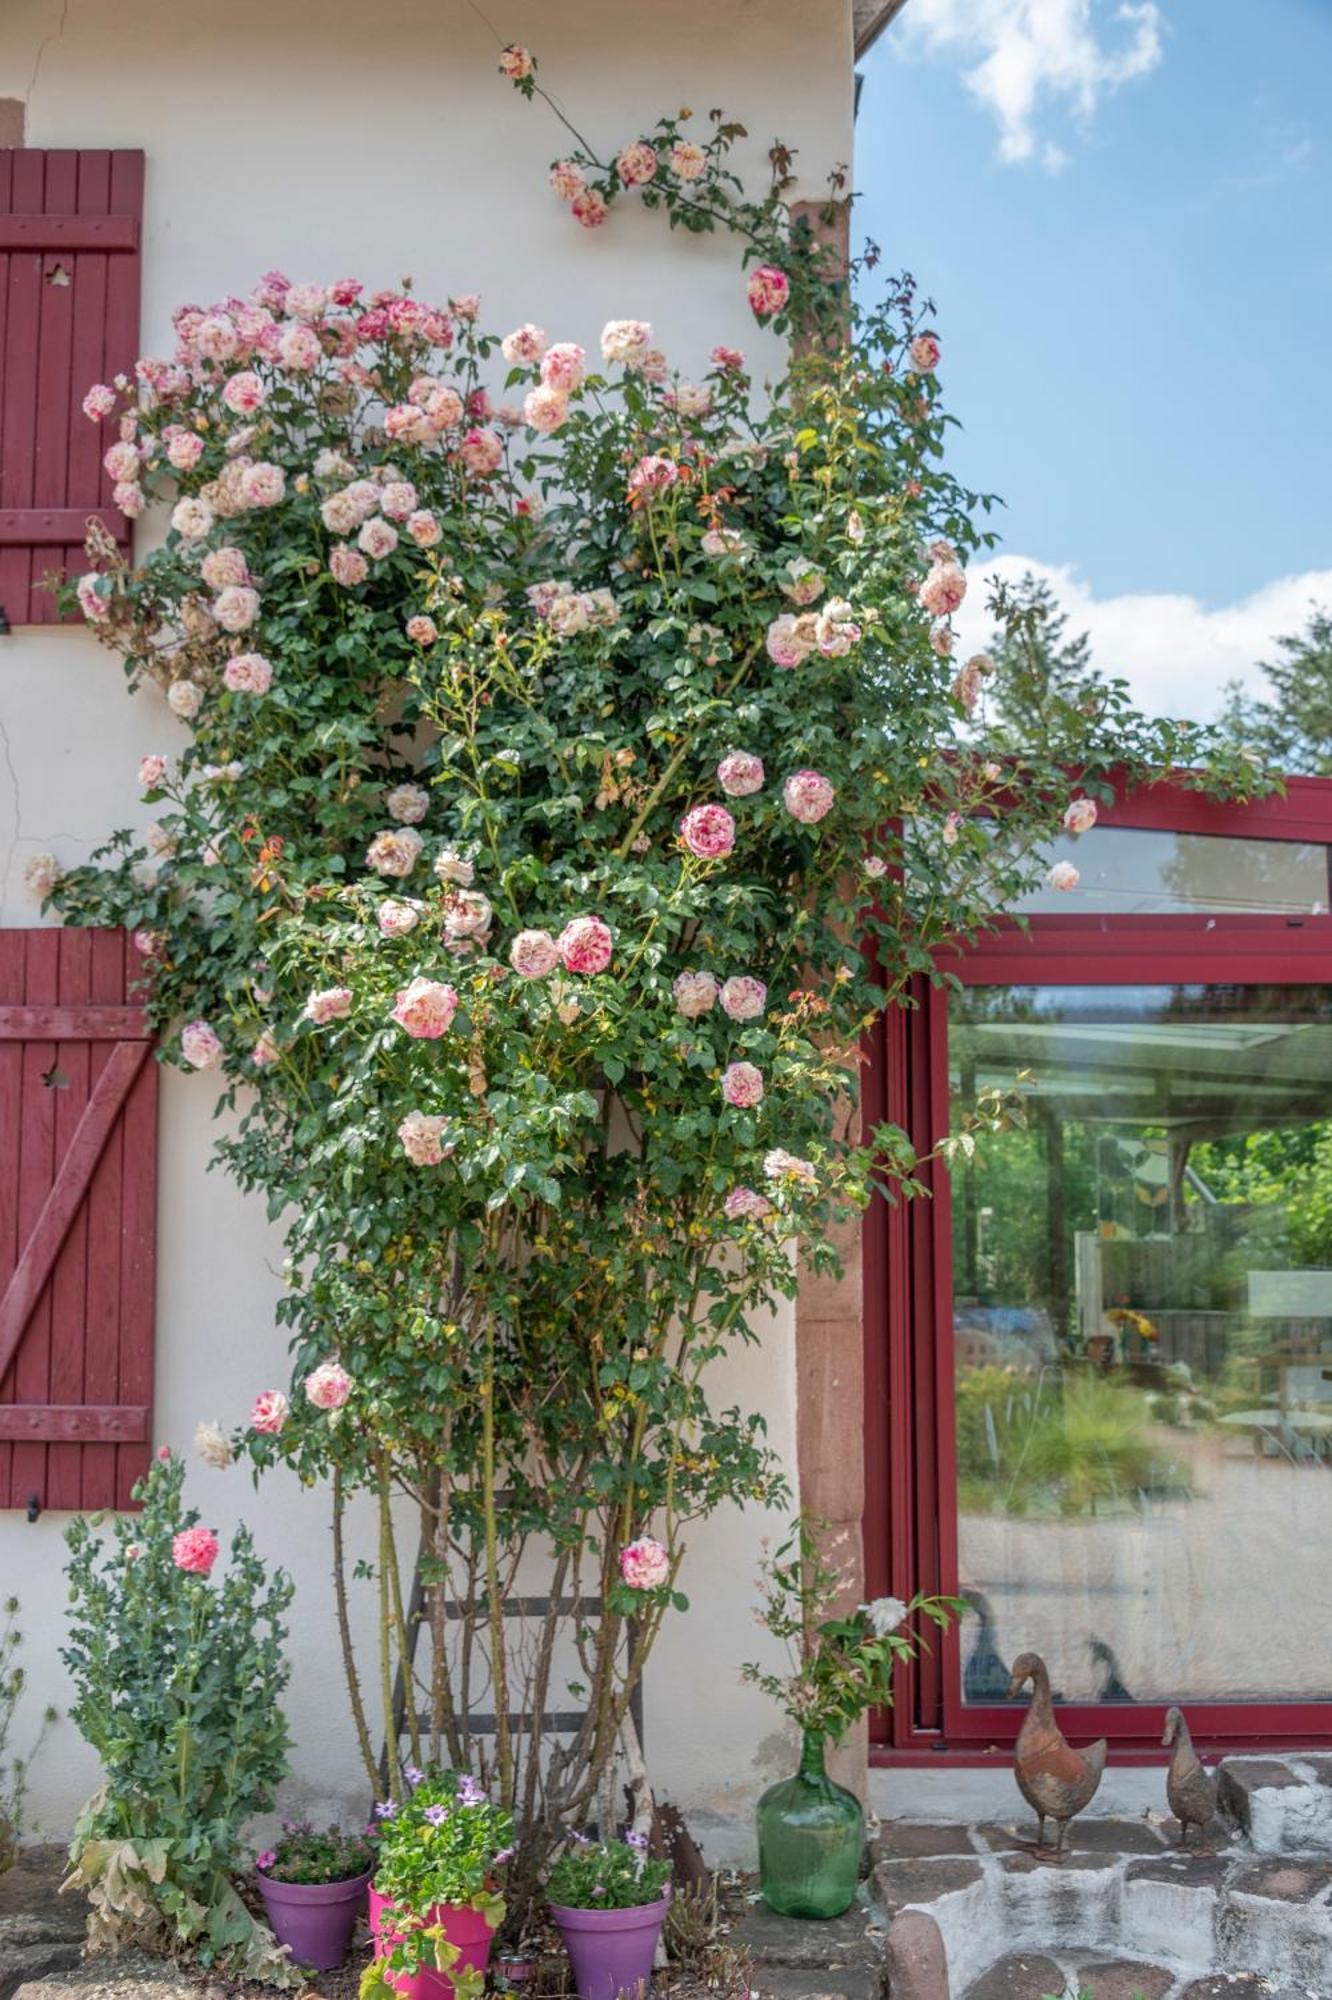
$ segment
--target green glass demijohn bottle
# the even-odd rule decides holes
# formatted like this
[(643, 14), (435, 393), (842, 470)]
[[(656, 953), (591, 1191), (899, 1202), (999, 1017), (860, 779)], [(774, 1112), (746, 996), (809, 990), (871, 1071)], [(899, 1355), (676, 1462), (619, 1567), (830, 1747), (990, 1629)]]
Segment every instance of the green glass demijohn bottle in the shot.
[(803, 1731), (800, 1767), (796, 1775), (772, 1786), (763, 1795), (757, 1807), (761, 1896), (779, 1914), (798, 1918), (829, 1919), (843, 1914), (853, 1902), (859, 1877), (864, 1835), (863, 1811), (855, 1796), (829, 1778), (825, 1766), (825, 1741), (821, 1731)]

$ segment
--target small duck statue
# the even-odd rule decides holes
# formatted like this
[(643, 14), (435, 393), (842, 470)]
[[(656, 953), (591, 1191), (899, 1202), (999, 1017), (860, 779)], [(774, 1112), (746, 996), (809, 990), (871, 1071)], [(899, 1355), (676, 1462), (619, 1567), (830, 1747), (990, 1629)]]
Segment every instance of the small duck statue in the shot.
[(1200, 1847), (1205, 1838), (1207, 1828), (1217, 1812), (1217, 1785), (1204, 1767), (1194, 1748), (1186, 1719), (1178, 1705), (1166, 1710), (1162, 1747), (1174, 1747), (1167, 1775), (1166, 1790), (1170, 1809), (1180, 1824), (1182, 1846), (1188, 1848), (1190, 1825), (1198, 1827)]
[(1045, 1848), (1044, 1830), (1046, 1818), (1055, 1821), (1058, 1831), (1054, 1855), (1062, 1858), (1067, 1824), (1088, 1805), (1099, 1787), (1106, 1763), (1107, 1743), (1103, 1737), (1083, 1752), (1070, 1746), (1055, 1721), (1048, 1672), (1042, 1657), (1027, 1651), (1014, 1661), (1008, 1693), (1010, 1699), (1016, 1698), (1029, 1681), (1034, 1692), (1016, 1744), (1015, 1775), (1020, 1792), (1038, 1816), (1038, 1847)]

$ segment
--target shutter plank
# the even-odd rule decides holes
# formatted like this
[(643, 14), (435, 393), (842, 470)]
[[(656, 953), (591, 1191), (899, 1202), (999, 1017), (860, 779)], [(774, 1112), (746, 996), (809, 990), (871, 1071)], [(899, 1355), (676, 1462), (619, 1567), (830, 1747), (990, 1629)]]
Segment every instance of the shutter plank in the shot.
[[(150, 1058), (143, 1063), (129, 1098), (121, 1124), (124, 1163), (121, 1208), (121, 1293), (117, 1399), (122, 1405), (151, 1407), (154, 1366), (156, 1274), (155, 1261), (158, 1138), (157, 1133), (158, 1063)], [(133, 1504), (133, 1489), (150, 1466), (151, 1444), (147, 1442), (116, 1446), (115, 1505), (124, 1510)]]
[[(85, 1346), (85, 1394), (90, 1405), (113, 1406), (120, 1401), (119, 1364), (121, 1293), (124, 1125), (122, 1117), (109, 1139), (88, 1195), (88, 1282)], [(114, 1008), (124, 995), (126, 940), (120, 932), (94, 933), (90, 999)], [(81, 1506), (89, 1512), (114, 1507), (116, 1499), (116, 1453), (109, 1448), (81, 1452)], [(110, 1057), (112, 1044), (97, 1043), (90, 1046), (91, 1071), (95, 1082)]]
[[(51, 1275), (51, 1351), (47, 1407), (83, 1405), (85, 1401), (85, 1343), (89, 1283), (87, 1200), (78, 1205), (58, 1252)], [(68, 1081), (50, 1092), (56, 1101), (56, 1172), (61, 1173), (92, 1093), (90, 1044), (72, 1041), (59, 1049), (57, 1073)], [(47, 1444), (43, 1505), (60, 1510), (76, 1510), (81, 1500), (81, 1446), (76, 1442)], [(59, 935), (59, 993), (62, 1004), (86, 1004), (90, 998), (92, 934), (86, 929), (61, 930)]]
[[(0, 1328), (0, 1383), (8, 1376), (9, 1390), (3, 1401), (42, 1405), (50, 1400), (51, 1302), (49, 1286), (25, 1287), (22, 1281), (31, 1250), (31, 1240), (49, 1200), (55, 1176), (55, 1095), (42, 1081), (57, 1059), (58, 1050), (54, 1041), (30, 1041), (23, 1048), (22, 1127), (19, 1188), (20, 1256), (5, 1299), (27, 1298), (24, 1341), (9, 1343)], [(52, 928), (27, 932), (25, 995), (37, 1003), (57, 1001), (60, 931)], [(43, 1443), (14, 1443), (11, 1472), (11, 1505), (24, 1506), (30, 1494), (42, 1496), (47, 1453)]]
[[(9, 255), (5, 315), (6, 364), (3, 406), (0, 410), (0, 507), (31, 507), (36, 445), (37, 360), (40, 322), (40, 252), (15, 252)], [(28, 548), (0, 548), (0, 600), (13, 624), (31, 616), (32, 557)], [(45, 153), (23, 149), (12, 153), (11, 201), (18, 210), (41, 209), (44, 198)]]
[[(21, 1091), (23, 1051), (19, 1043), (0, 1044), (0, 1290), (7, 1286), (19, 1258), (18, 1194), (20, 1179)], [(16, 931), (0, 931), (0, 996), (11, 994), (21, 996), (24, 990), (24, 933)], [(0, 1438), (0, 1508), (11, 1504), (12, 1445)], [(0, 1407), (3, 1407), (3, 1392), (0, 1388)]]

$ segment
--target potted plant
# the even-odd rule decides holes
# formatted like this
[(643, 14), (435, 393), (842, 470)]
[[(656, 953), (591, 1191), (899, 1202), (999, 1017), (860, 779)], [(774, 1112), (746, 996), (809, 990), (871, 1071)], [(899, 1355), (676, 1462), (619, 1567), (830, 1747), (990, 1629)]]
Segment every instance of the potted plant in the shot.
[(840, 1616), (827, 1615), (838, 1598), (846, 1595), (847, 1576), (827, 1556), (825, 1527), (803, 1516), (790, 1539), (762, 1564), (760, 1623), (788, 1647), (792, 1670), (783, 1676), (748, 1662), (742, 1673), (778, 1701), (802, 1735), (798, 1773), (766, 1790), (758, 1804), (760, 1887), (764, 1900), (781, 1915), (824, 1920), (842, 1914), (854, 1900), (865, 1836), (861, 1801), (828, 1776), (824, 1760), (827, 1742), (839, 1743), (852, 1723), (872, 1707), (892, 1705), (892, 1676), (897, 1661), (914, 1658), (921, 1641), (905, 1627), (912, 1613), (922, 1613), (942, 1629), (967, 1607), (961, 1599), (917, 1596), (908, 1604), (891, 1597), (876, 1599)]
[(366, 1892), (375, 1864), (375, 1847), (367, 1835), (346, 1832), (334, 1825), (321, 1833), (304, 1823), (287, 1823), (276, 1846), (259, 1854), (256, 1863), (259, 1887), (270, 1927), (296, 1964), (324, 1971), (339, 1968), (345, 1960), (356, 1918), (366, 1909)]
[(670, 1861), (648, 1857), (646, 1836), (631, 1833), (626, 1840), (594, 1843), (576, 1835), (552, 1866), (547, 1884), (550, 1913), (568, 1951), (580, 2000), (612, 2000), (644, 1990), (651, 1977), (657, 1944), (669, 1904)]
[(375, 1957), (361, 1981), (360, 2000), (454, 2000), (475, 2000), (482, 1990), (494, 1934), (506, 1911), (499, 1874), (511, 1851), (512, 1816), (489, 1800), (483, 1787), (469, 1776), (450, 1773), (425, 1776), (408, 1766), (404, 1798), (386, 1800), (375, 1808), (380, 1827), (374, 1877), (368, 1892)]

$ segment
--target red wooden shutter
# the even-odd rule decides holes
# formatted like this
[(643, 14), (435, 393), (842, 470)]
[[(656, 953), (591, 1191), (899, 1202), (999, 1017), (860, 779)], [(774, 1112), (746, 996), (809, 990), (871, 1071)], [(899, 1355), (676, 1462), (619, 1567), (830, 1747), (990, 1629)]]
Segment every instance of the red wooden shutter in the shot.
[(11, 624), (57, 622), (56, 605), (41, 581), (53, 569), (79, 573), (86, 567), (82, 546), (87, 518), (95, 513), (127, 549), (130, 526), (111, 504), (112, 485), (100, 464), (115, 428), (86, 420), (79, 405), (91, 384), (131, 371), (138, 356), (141, 226), (144, 156), (140, 151), (18, 149), (0, 150), (0, 398), (0, 602)]
[(119, 931), (48, 928), (0, 931), (0, 1507), (125, 1508), (150, 1455), (153, 1354), (157, 1072), (143, 1012), (128, 996), (135, 969), (127, 938)]

